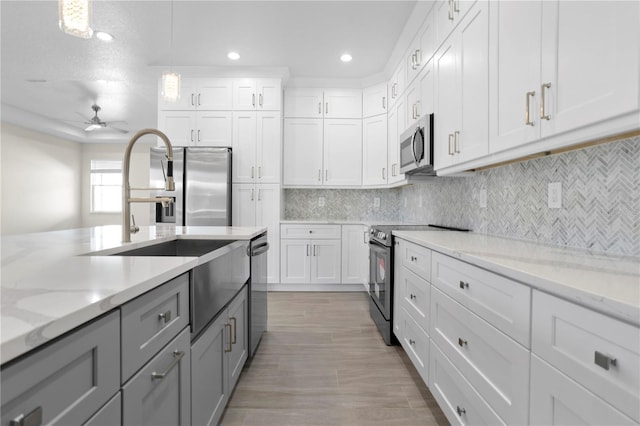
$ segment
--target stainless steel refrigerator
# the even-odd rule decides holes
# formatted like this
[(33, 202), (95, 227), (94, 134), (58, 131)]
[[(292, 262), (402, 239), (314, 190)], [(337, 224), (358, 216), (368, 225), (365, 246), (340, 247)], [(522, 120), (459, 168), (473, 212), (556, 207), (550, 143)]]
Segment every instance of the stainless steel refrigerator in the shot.
[[(173, 151), (173, 169), (175, 184), (175, 191), (169, 192), (162, 190), (152, 191), (152, 196), (174, 198), (175, 202), (164, 207), (161, 203), (152, 204), (151, 219), (152, 224), (170, 223), (180, 226), (230, 226), (232, 221), (231, 202), (231, 149), (215, 147), (195, 147), (191, 148), (175, 147)], [(166, 149), (162, 148), (151, 148), (150, 155), (150, 188), (162, 188), (164, 184), (164, 175), (166, 171)]]

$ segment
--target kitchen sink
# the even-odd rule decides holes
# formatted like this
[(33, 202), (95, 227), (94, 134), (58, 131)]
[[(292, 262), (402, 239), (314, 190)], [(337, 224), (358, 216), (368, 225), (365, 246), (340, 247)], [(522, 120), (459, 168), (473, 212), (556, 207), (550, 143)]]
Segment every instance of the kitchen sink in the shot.
[(170, 241), (151, 245), (139, 248), (112, 254), (115, 256), (168, 256), (191, 257), (198, 257), (235, 242), (230, 240), (215, 240), (193, 239), (177, 239)]

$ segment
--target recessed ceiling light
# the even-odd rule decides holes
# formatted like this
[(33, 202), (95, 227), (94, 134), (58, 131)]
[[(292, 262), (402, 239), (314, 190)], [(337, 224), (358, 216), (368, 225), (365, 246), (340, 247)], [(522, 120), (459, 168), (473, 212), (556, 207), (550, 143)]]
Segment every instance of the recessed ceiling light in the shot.
[(99, 40), (107, 42), (112, 41), (114, 37), (110, 34), (102, 31), (97, 31), (93, 33)]
[(232, 52), (234, 51), (227, 53), (227, 57), (232, 60), (237, 60), (241, 57), (240, 56), (237, 52)]
[(350, 54), (346, 53), (342, 55), (341, 54), (340, 60), (344, 62), (350, 62), (352, 60), (352, 56)]

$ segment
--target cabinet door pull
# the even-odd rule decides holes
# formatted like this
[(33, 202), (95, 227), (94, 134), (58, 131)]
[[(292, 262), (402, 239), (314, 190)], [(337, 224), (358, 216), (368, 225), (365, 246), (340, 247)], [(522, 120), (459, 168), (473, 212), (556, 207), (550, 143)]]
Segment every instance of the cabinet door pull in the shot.
[(386, 168), (382, 168), (382, 180), (386, 180), (386, 176), (385, 171), (386, 173)]
[(459, 346), (461, 346), (462, 347), (467, 345), (467, 341), (461, 338), (459, 338), (458, 341)]
[(416, 68), (418, 68), (420, 66), (421, 62), (421, 51), (420, 49), (416, 49), (415, 53), (416, 59)]
[(261, 94), (259, 94), (259, 106), (262, 107), (263, 107), (263, 95)]
[(255, 94), (256, 93), (252, 94), (252, 106), (254, 107), (256, 106), (255, 101)]
[(199, 128), (197, 131), (197, 141), (199, 142), (201, 141), (200, 134), (201, 130)]
[(9, 426), (38, 426), (42, 425), (42, 407), (38, 405), (38, 407), (25, 416), (25, 415), (21, 414), (9, 422)]
[(449, 4), (448, 17), (449, 20), (453, 21), (454, 17), (453, 16), (453, 0), (449, 0)]
[(256, 166), (251, 166), (251, 179), (254, 179), (255, 167)]
[(317, 245), (314, 244), (313, 247), (313, 255), (314, 257), (317, 256)]
[(235, 317), (231, 317), (229, 318), (232, 322), (233, 320), (233, 333), (232, 344), (236, 344), (237, 342), (237, 320)]
[(455, 131), (454, 134), (454, 152), (459, 154), (460, 153), (459, 146), (459, 136), (460, 132), (459, 131)]
[(318, 114), (320, 115), (322, 114), (321, 103), (320, 101), (318, 104)]
[(421, 105), (419, 100), (417, 100), (415, 105), (416, 111), (416, 119), (420, 117), (421, 112), (420, 107)]
[(161, 373), (152, 372), (151, 375), (152, 379), (163, 379), (180, 361), (185, 354), (185, 352), (176, 350), (173, 353), (173, 359), (172, 361), (166, 369)]
[(454, 154), (454, 152), (452, 150), (452, 146), (453, 134), (449, 134), (448, 137), (448, 155), (453, 156)]
[(261, 179), (261, 166), (258, 166), (258, 179)]
[(527, 125), (534, 126), (535, 124), (534, 122), (530, 121), (530, 103), (531, 97), (535, 96), (535, 91), (526, 92), (525, 116), (525, 124)]
[(254, 201), (254, 190), (252, 187), (251, 192), (251, 201)]
[(325, 105), (325, 114), (329, 114), (328, 102), (326, 102)]
[(453, 6), (454, 8), (454, 12), (460, 13), (459, 4), (458, 0), (452, 0)]
[(617, 366), (617, 360), (616, 358), (612, 358), (598, 351), (595, 351), (594, 358), (594, 360), (595, 364), (601, 367), (606, 370), (610, 370), (610, 366)]
[(456, 410), (459, 416), (462, 416), (462, 414), (466, 414), (466, 410), (465, 409), (458, 406), (457, 405)]
[(386, 110), (386, 96), (383, 96), (382, 99), (382, 106), (383, 110)]
[(410, 294), (410, 298), (411, 300), (416, 299), (416, 296), (414, 294)]
[(231, 324), (227, 323), (225, 323), (225, 328), (229, 327), (228, 337), (229, 335), (228, 341), (228, 345), (226, 349), (225, 347), (225, 352), (232, 352), (232, 337)]
[(192, 142), (194, 141), (194, 137), (193, 136), (194, 131), (192, 128), (190, 131), (190, 141)]
[(469, 286), (469, 283), (463, 281), (459, 281), (459, 285), (460, 289), (464, 289), (467, 288), (468, 290)]
[(260, 201), (261, 201), (261, 189), (258, 189), (258, 195), (257, 200)]
[(197, 105), (200, 106), (201, 106), (201, 94), (199, 93), (197, 97)]
[(320, 182), (322, 178), (321, 177), (321, 169), (318, 169), (318, 181)]
[(546, 120), (550, 120), (550, 115), (548, 115), (545, 111), (546, 98), (545, 94), (547, 89), (551, 88), (551, 83), (546, 83), (541, 85), (541, 101), (540, 118)]
[(414, 341), (416, 340), (410, 339), (409, 340), (409, 344), (411, 345), (415, 345), (416, 342)]
[(165, 324), (171, 321), (172, 316), (171, 311), (172, 310), (168, 310), (168, 311), (158, 314), (158, 318), (160, 321), (164, 321)]
[(192, 93), (191, 96), (191, 105), (194, 106), (195, 106), (194, 99), (194, 93)]

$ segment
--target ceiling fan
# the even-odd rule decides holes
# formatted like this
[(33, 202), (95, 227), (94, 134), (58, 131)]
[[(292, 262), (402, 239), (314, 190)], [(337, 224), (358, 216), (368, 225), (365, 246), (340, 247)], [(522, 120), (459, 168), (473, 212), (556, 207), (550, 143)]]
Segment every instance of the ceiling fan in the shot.
[(128, 133), (128, 130), (123, 129), (113, 126), (112, 123), (116, 122), (110, 122), (111, 124), (108, 124), (100, 119), (98, 116), (98, 112), (101, 110), (100, 106), (95, 104), (91, 107), (94, 112), (94, 116), (87, 121), (83, 122), (89, 126), (84, 129), (87, 133), (98, 129), (107, 128), (123, 133)]

